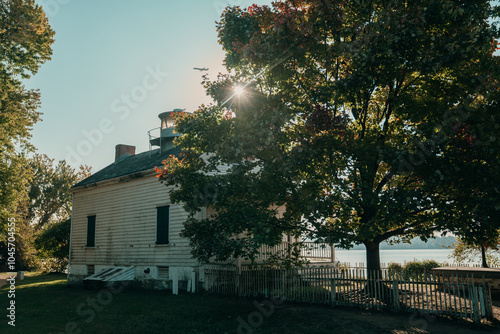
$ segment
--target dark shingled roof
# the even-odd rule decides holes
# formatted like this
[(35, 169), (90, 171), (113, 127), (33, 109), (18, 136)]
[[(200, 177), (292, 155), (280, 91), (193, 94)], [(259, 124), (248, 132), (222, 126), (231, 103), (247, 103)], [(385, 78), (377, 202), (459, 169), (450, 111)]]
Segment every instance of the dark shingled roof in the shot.
[(124, 157), (106, 167), (74, 185), (70, 188), (76, 188), (115, 178), (134, 174), (162, 166), (162, 161), (166, 159), (171, 155), (179, 156), (182, 151), (178, 148), (173, 148), (160, 154), (158, 149), (131, 156)]

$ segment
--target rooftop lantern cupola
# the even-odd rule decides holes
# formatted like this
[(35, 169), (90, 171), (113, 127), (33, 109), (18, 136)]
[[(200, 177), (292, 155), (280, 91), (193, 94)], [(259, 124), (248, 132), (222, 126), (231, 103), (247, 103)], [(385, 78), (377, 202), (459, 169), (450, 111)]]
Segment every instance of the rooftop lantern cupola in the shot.
[(180, 136), (181, 134), (174, 132), (175, 124), (175, 114), (179, 114), (185, 111), (182, 109), (175, 109), (172, 111), (167, 111), (159, 114), (158, 116), (161, 121), (160, 133), (160, 137), (152, 138), (150, 135), (150, 144), (153, 146), (160, 146), (160, 152), (162, 153), (174, 147), (173, 142), (175, 138)]

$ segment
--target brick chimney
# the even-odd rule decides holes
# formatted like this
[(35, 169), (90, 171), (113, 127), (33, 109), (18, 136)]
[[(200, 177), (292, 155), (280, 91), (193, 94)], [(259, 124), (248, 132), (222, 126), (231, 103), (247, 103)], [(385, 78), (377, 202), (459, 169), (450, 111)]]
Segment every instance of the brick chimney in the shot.
[(120, 144), (119, 144), (115, 146), (115, 162), (123, 155), (127, 153), (128, 153), (132, 156), (135, 155), (135, 151), (136, 147), (135, 146)]

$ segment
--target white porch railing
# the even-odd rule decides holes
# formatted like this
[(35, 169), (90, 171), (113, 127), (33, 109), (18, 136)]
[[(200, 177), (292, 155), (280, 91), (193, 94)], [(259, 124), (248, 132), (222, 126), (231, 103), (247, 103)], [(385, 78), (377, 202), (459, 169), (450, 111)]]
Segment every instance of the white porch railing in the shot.
[[(334, 246), (329, 244), (323, 243), (306, 242), (302, 242), (301, 257), (312, 260), (316, 260), (323, 261), (327, 260), (333, 263), (335, 262), (335, 255)], [(279, 253), (284, 254), (287, 252), (291, 251), (291, 243), (287, 242), (282, 243), (272, 247), (266, 245), (262, 246), (259, 250), (259, 254), (256, 258), (256, 260), (264, 260), (270, 255)]]

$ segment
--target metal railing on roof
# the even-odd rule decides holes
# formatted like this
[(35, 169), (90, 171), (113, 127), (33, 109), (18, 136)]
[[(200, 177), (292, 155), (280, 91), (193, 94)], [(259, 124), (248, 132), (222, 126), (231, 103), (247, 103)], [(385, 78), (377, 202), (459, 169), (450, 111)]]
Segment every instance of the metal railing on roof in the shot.
[[(161, 143), (162, 139), (161, 134), (161, 127), (157, 127), (148, 131), (149, 143), (149, 156), (151, 156), (151, 154), (153, 147), (152, 141), (156, 139), (159, 139), (160, 153), (161, 151)], [(152, 135), (152, 132), (158, 130), (159, 134), (158, 136)]]

